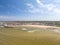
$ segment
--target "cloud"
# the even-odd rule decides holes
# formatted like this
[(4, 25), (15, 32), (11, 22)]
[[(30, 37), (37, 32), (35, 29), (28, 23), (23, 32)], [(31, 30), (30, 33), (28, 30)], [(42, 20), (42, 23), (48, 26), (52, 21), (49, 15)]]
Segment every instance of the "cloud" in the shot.
[(33, 13), (38, 13), (40, 10), (37, 8), (31, 3), (27, 3), (26, 5), (28, 6), (28, 12)]
[[(44, 3), (43, 4), (41, 0), (36, 0), (37, 7), (35, 5), (33, 5), (33, 3), (28, 3), (26, 4), (28, 6), (28, 12), (30, 12), (30, 13), (41, 13), (42, 12), (42, 9), (45, 10), (49, 13), (50, 12), (55, 14), (60, 14), (60, 8), (57, 7), (54, 3), (44, 4)], [(43, 13), (45, 12), (43, 11)], [(38, 7), (38, 8), (37, 8)]]
[(9, 21), (18, 20), (18, 17), (16, 16), (10, 16), (4, 15), (0, 15), (0, 21)]
[(35, 7), (31, 4), (33, 3), (28, 3), (26, 4), (29, 8), (33, 8)]
[(49, 10), (51, 10), (56, 6), (52, 4), (43, 4), (40, 0), (36, 0), (36, 1), (39, 5), (40, 8), (40, 6), (48, 9)]
[(47, 6), (46, 4), (46, 9), (47, 7), (48, 11), (52, 11), (53, 13), (60, 14), (60, 10), (57, 6), (52, 4), (48, 4)]
[(48, 4), (44, 6), (50, 11), (54, 9), (55, 7), (56, 9), (56, 6), (52, 4)]
[[(41, 7), (43, 7), (46, 8), (48, 11), (52, 11), (53, 13), (57, 13), (58, 14), (59, 13), (60, 14), (60, 9), (55, 5), (51, 3), (50, 4), (44, 4), (40, 0), (36, 0), (36, 1), (39, 5), (41, 5)], [(39, 7), (40, 7), (40, 6)]]
[(37, 3), (43, 7), (45, 7), (45, 6), (40, 0), (36, 0)]
[(60, 14), (60, 9), (56, 8), (55, 7), (54, 12), (57, 12), (55, 13)]
[(39, 13), (41, 11), (39, 9), (35, 8), (31, 10), (27, 10), (31, 13)]
[(60, 0), (55, 0), (53, 1), (57, 4), (60, 4)]
[(0, 15), (0, 19), (10, 19), (15, 17), (13, 16), (4, 16)]

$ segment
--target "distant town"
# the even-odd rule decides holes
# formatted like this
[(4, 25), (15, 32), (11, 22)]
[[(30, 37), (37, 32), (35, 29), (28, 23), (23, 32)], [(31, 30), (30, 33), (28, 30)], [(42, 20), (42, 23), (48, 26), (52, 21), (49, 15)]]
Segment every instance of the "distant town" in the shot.
[(0, 21), (0, 27), (18, 27), (22, 25), (41, 25), (54, 26), (59, 26), (60, 22), (59, 24), (59, 21)]

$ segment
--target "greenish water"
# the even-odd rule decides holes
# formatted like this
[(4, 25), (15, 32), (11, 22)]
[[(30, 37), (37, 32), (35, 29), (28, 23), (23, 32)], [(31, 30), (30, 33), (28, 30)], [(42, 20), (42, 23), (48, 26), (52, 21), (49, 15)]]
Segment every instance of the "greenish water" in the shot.
[(48, 31), (37, 32), (29, 33), (25, 31), (23, 31), (19, 28), (0, 28), (0, 45), (60, 45), (60, 34)]

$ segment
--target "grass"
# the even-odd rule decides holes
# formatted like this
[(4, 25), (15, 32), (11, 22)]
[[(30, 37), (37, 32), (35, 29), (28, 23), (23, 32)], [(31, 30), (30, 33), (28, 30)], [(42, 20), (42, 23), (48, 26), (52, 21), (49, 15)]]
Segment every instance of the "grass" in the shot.
[[(44, 30), (40, 32), (37, 32), (29, 33), (26, 31), (22, 31), (21, 28), (0, 28), (0, 45), (60, 45), (60, 34), (58, 33), (48, 31)], [(29, 29), (30, 29), (30, 28), (29, 27)], [(36, 28), (35, 27), (35, 29), (36, 29)]]
[(56, 21), (55, 24), (56, 26), (60, 27), (60, 21)]

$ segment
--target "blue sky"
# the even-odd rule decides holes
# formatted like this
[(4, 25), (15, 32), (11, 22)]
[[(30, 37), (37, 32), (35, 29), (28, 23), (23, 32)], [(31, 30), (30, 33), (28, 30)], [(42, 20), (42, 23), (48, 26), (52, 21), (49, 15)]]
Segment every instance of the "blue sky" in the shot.
[(18, 20), (16, 21), (20, 20), (23, 21), (21, 20), (26, 21), (30, 21), (28, 20), (32, 21), (30, 20), (35, 21), (60, 21), (60, 0), (0, 0), (0, 21), (11, 21)]

